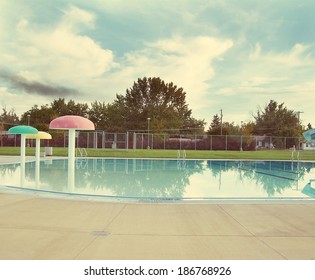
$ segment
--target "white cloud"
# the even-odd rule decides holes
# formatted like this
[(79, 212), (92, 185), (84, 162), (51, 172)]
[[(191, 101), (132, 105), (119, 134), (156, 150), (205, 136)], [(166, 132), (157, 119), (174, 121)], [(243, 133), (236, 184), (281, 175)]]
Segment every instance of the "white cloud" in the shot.
[[(229, 96), (234, 95), (240, 95), (248, 93), (255, 94), (265, 94), (266, 97), (276, 94), (284, 94), (291, 92), (293, 95), (298, 93), (301, 86), (306, 81), (315, 76), (315, 73), (309, 69), (314, 69), (315, 65), (315, 61), (308, 54), (309, 46), (300, 44), (296, 44), (292, 49), (287, 52), (277, 53), (274, 52), (264, 53), (260, 45), (256, 44), (255, 50), (249, 54), (247, 58), (244, 57), (242, 66), (240, 65), (240, 71), (235, 71), (234, 75), (229, 77), (230, 78), (225, 84), (219, 83), (217, 92), (215, 93)], [(294, 93), (292, 91), (294, 87)]]
[(81, 33), (82, 29), (89, 28), (93, 28), (95, 27), (95, 23), (96, 17), (94, 14), (74, 6), (70, 6), (67, 10), (64, 11), (64, 15), (61, 24), (60, 23), (61, 28), (64, 28), (76, 33)]
[(209, 81), (215, 77), (215, 71), (213, 65), (214, 60), (218, 59), (228, 50), (233, 46), (233, 41), (226, 39), (220, 39), (203, 36), (192, 37), (188, 38), (178, 36), (173, 38), (158, 40), (154, 42), (147, 43), (143, 50), (127, 54), (125, 63), (128, 67), (121, 71), (134, 77), (135, 73), (140, 77), (145, 76), (158, 76), (167, 82), (171, 81), (178, 86), (182, 87), (187, 93), (187, 97), (188, 103), (194, 107), (202, 106), (202, 102), (200, 102), (207, 92), (209, 85)]
[(314, 64), (314, 60), (310, 58), (310, 56), (307, 51), (309, 50), (309, 46), (304, 45), (299, 43), (294, 45), (292, 49), (288, 52), (278, 53), (274, 53), (270, 52), (266, 54), (263, 54), (261, 48), (260, 44), (257, 43), (253, 52), (249, 56), (250, 61), (254, 63), (260, 62), (261, 63), (265, 62), (266, 63), (270, 63), (292, 67), (305, 66), (309, 65)]
[(40, 106), (45, 104), (48, 103), (45, 97), (40, 96), (36, 95), (29, 95), (27, 99), (22, 98), (24, 99), (21, 100), (21, 96), (9, 90), (8, 88), (4, 87), (0, 87), (0, 115), (2, 112), (2, 108), (6, 108), (9, 111), (13, 109), (15, 113), (19, 116), (23, 113), (30, 109), (31, 109), (32, 106), (36, 104)]
[(288, 79), (284, 77), (276, 77), (258, 76), (254, 76), (249, 80), (243, 81), (241, 84), (242, 87), (254, 87), (268, 85), (274, 82), (285, 81)]
[(204, 36), (189, 37), (179, 36), (152, 41), (144, 43), (143, 47), (135, 51), (125, 53), (118, 63), (111, 50), (103, 48), (90, 37), (82, 34), (82, 30), (94, 27), (96, 18), (94, 14), (72, 6), (63, 12), (63, 16), (58, 23), (52, 26), (37, 26), (29, 19), (22, 17), (12, 30), (11, 48), (0, 53), (1, 60), (10, 68), (5, 70), (29, 81), (51, 84), (79, 90), (89, 95), (88, 100), (92, 101), (89, 93), (93, 92), (93, 98), (103, 99), (108, 102), (112, 102), (116, 93), (122, 93), (138, 78), (154, 76), (159, 76), (166, 82), (172, 82), (179, 87), (183, 87), (187, 94), (187, 101), (191, 107), (203, 106), (201, 100), (205, 95), (209, 86), (209, 82), (215, 75), (215, 70), (213, 66), (213, 62), (220, 59), (223, 54), (233, 46), (233, 41), (226, 39), (221, 39)]
[(75, 7), (71, 7), (65, 12), (60, 24), (54, 27), (37, 27), (26, 19), (22, 18), (17, 24), (16, 31), (12, 30), (13, 32), (11, 39), (12, 41), (7, 44), (11, 45), (11, 49), (1, 49), (0, 57), (2, 64), (6, 64), (10, 69), (5, 70), (20, 75), (26, 72), (34, 79), (38, 81), (64, 85), (69, 86), (84, 86), (84, 83), (90, 83), (89, 79), (101, 76), (115, 66), (114, 57), (112, 51), (104, 49), (97, 43), (89, 37), (84, 35), (78, 34), (83, 25), (88, 28), (93, 27), (95, 15)]
[(212, 104), (207, 104), (208, 108), (216, 108), (216, 112), (221, 106), (227, 113), (225, 113), (228, 121), (236, 121), (248, 119), (252, 112), (256, 112), (257, 105), (263, 106), (273, 99), (280, 103), (284, 102), (287, 107), (292, 110), (301, 110), (305, 111), (304, 117), (311, 121), (313, 113), (310, 100), (312, 100), (315, 89), (315, 84), (312, 82), (315, 76), (315, 62), (310, 55), (310, 46), (303, 44), (295, 44), (292, 48), (287, 51), (277, 52), (273, 51), (265, 52), (262, 48), (260, 44), (256, 44), (255, 49), (247, 55), (241, 57), (242, 63), (237, 65), (236, 69), (232, 74), (228, 73), (226, 77), (220, 76), (218, 80), (215, 80), (215, 93), (210, 94), (216, 101)]

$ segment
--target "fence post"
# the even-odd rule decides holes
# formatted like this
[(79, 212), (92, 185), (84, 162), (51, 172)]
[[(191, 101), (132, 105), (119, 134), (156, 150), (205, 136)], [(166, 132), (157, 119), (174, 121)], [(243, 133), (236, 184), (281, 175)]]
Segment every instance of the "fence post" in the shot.
[(210, 150), (214, 149), (213, 148), (212, 143), (213, 145), (213, 138), (211, 134), (210, 136)]
[(93, 145), (94, 147), (92, 148), (97, 148), (98, 146), (98, 132), (96, 132), (98, 131), (94, 132), (94, 141)]
[(113, 141), (115, 149), (116, 151), (117, 145), (117, 133), (114, 133), (114, 141)]
[(226, 135), (226, 146), (225, 144), (226, 148), (225, 150), (227, 151), (227, 133)]
[(166, 143), (165, 135), (164, 133), (163, 137), (164, 135), (164, 151), (166, 148), (166, 144), (165, 141)]
[(127, 151), (129, 148), (129, 130), (126, 134), (126, 139), (125, 137), (126, 141), (125, 139), (126, 143), (125, 146)]
[(180, 143), (180, 151), (181, 149), (181, 133), (180, 135), (179, 141)]
[(106, 148), (105, 147), (104, 145), (105, 143), (105, 131), (102, 131), (102, 149)]
[(133, 132), (133, 148), (135, 151), (136, 147), (136, 134), (137, 133)]

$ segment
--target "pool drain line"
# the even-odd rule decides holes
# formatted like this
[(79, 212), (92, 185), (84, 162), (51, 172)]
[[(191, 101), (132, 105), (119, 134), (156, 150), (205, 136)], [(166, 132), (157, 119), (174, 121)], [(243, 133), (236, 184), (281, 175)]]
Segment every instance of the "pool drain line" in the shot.
[(90, 234), (93, 236), (98, 236), (96, 237), (101, 236), (109, 236), (111, 233), (107, 231), (92, 231)]

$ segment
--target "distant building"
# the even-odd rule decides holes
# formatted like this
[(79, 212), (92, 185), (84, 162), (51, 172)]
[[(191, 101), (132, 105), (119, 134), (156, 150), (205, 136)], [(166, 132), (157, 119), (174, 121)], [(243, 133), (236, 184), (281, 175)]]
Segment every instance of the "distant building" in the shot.
[(270, 141), (270, 137), (266, 136), (256, 136), (257, 146), (256, 144), (256, 149), (273, 149), (275, 148), (273, 143)]
[(302, 150), (315, 150), (315, 143), (302, 143)]

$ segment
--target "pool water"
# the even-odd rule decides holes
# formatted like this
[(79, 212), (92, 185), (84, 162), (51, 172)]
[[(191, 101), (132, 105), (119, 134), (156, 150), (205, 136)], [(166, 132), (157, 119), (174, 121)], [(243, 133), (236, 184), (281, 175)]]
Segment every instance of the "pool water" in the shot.
[(74, 169), (68, 171), (68, 164), (66, 159), (42, 160), (38, 163), (34, 162), (27, 162), (24, 167), (19, 164), (6, 164), (0, 165), (0, 186), (57, 193), (74, 195), (97, 196), (116, 198), (179, 200), (230, 199), (258, 199), (291, 198), (306, 199), (315, 197), (315, 190), (311, 188), (309, 183), (310, 179), (315, 179), (315, 163), (307, 162), (273, 161), (191, 160), (123, 159), (102, 159), (98, 158), (88, 159), (76, 159)]

